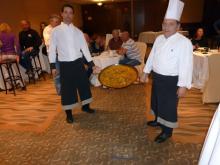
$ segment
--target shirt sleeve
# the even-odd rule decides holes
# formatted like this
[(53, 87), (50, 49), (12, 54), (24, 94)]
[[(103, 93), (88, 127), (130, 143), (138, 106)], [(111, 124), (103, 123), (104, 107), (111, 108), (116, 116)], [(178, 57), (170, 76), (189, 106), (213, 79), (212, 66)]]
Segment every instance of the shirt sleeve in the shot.
[(43, 36), (46, 47), (49, 48), (49, 44), (50, 36), (48, 27), (46, 27), (43, 31)]
[(181, 45), (182, 46), (181, 49), (179, 61), (179, 76), (177, 86), (181, 87), (185, 87), (189, 89), (191, 88), (192, 81), (193, 63), (193, 49), (192, 45), (190, 41), (187, 42)]
[(49, 46), (50, 44), (49, 51), (49, 60), (51, 65), (51, 69), (54, 69), (55, 68), (56, 56), (56, 52), (57, 44), (56, 35), (55, 31), (52, 31)]
[(80, 45), (81, 51), (86, 60), (90, 65), (94, 65), (92, 59), (88, 46), (86, 41), (82, 32), (80, 32), (80, 36), (79, 41), (80, 39)]
[(155, 48), (157, 43), (157, 40), (156, 40), (153, 46), (149, 55), (145, 66), (143, 71), (145, 72), (143, 73), (148, 73), (148, 74), (152, 71), (153, 67), (153, 60), (155, 52)]
[(122, 44), (122, 48), (127, 49), (125, 50), (129, 50), (131, 46), (132, 43), (131, 43), (127, 41), (127, 42)]

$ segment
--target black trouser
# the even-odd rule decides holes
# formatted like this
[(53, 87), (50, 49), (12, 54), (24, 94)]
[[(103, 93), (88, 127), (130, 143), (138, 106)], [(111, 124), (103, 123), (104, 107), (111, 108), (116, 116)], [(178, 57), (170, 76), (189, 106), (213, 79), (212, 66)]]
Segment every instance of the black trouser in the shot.
[(73, 109), (78, 103), (78, 95), (79, 95), (82, 105), (84, 105), (89, 104), (92, 100), (91, 96), (92, 97), (90, 89), (90, 85), (89, 80), (86, 73), (83, 61), (81, 58), (74, 61), (66, 62), (64, 62), (60, 61), (60, 68), (61, 88), (61, 97), (62, 109), (65, 110)]
[(26, 52), (21, 54), (20, 60), (20, 64), (28, 71), (26, 72), (31, 71), (32, 71), (33, 68), (32, 63), (32, 58), (36, 58), (34, 57), (37, 56), (39, 54), (39, 50), (33, 50), (30, 52)]
[(178, 103), (177, 88), (178, 90), (177, 84), (178, 80), (178, 76), (166, 76), (153, 72), (153, 80), (152, 89), (151, 104), (151, 108), (153, 111), (155, 115), (157, 122), (158, 122), (165, 127), (161, 127), (166, 131), (168, 132), (171, 130), (166, 129), (166, 127), (172, 129), (172, 128), (176, 128), (178, 124), (177, 121), (177, 107)]

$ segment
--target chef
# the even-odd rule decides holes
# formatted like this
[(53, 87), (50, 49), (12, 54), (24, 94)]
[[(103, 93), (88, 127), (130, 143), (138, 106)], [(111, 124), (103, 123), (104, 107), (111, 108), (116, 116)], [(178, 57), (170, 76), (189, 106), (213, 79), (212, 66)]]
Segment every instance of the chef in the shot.
[(153, 79), (152, 85), (151, 108), (152, 111), (155, 116), (155, 120), (147, 123), (150, 126), (155, 127), (159, 126), (162, 130), (160, 134), (155, 138), (155, 143), (161, 143), (165, 141), (172, 136), (173, 128), (178, 128), (177, 113), (177, 109), (179, 98), (184, 97), (188, 88), (189, 90), (191, 86), (192, 77), (193, 63), (193, 48), (190, 40), (185, 37), (177, 32), (180, 27), (180, 20), (184, 5), (183, 1), (177, 0), (170, 0), (166, 14), (164, 19), (162, 25), (163, 34), (157, 37), (151, 51), (148, 59), (145, 66), (143, 76), (142, 74), (141, 81), (144, 82), (148, 82), (148, 77), (151, 72)]
[(56, 57), (57, 55), (60, 66), (61, 93), (61, 100), (62, 108), (66, 114), (66, 119), (67, 123), (73, 123), (74, 119), (72, 113), (72, 109), (79, 105), (78, 97), (79, 95), (80, 102), (82, 106), (82, 111), (89, 113), (93, 113), (96, 111), (90, 108), (89, 104), (92, 102), (92, 97), (90, 88), (90, 84), (85, 70), (83, 61), (82, 57), (84, 56), (89, 64), (93, 69), (93, 73), (97, 73), (101, 70), (98, 67), (94, 66), (87, 44), (85, 40), (84, 35), (79, 29), (72, 24), (73, 17), (74, 13), (74, 10), (72, 6), (67, 4), (62, 7), (61, 14), (63, 19), (62, 23), (54, 28), (51, 34), (49, 50), (49, 59), (51, 64), (52, 72), (53, 76), (56, 76), (56, 69), (55, 65), (56, 61)]

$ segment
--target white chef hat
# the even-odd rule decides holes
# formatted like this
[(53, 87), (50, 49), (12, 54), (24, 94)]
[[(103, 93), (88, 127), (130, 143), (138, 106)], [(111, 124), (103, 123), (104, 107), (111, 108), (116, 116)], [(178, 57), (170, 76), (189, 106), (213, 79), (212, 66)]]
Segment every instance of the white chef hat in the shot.
[(180, 20), (184, 6), (184, 3), (182, 1), (178, 0), (169, 0), (169, 4), (166, 12), (165, 19), (173, 19), (179, 21), (180, 21)]

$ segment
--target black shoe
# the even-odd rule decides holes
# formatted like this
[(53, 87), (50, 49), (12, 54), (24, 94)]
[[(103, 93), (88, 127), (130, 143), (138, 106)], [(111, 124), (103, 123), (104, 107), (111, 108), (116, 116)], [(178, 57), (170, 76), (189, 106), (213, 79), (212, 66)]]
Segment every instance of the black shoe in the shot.
[(97, 112), (93, 109), (89, 108), (87, 109), (83, 109), (81, 110), (87, 113), (93, 113)]
[(66, 120), (67, 123), (72, 124), (74, 121), (73, 117), (71, 118), (67, 117)]
[(82, 111), (86, 112), (87, 113), (95, 113), (96, 111), (95, 110), (90, 108), (89, 104), (84, 105), (82, 107)]
[(69, 123), (70, 124), (74, 122), (73, 115), (72, 114), (72, 110), (67, 110), (65, 111), (66, 115), (66, 119), (67, 123)]
[(155, 120), (153, 121), (146, 122), (148, 123), (146, 124), (152, 127), (156, 127), (161, 125)]
[(26, 86), (22, 87), (21, 86), (21, 90), (26, 91), (26, 89), (27, 91)]
[(162, 143), (166, 141), (166, 140), (172, 136), (172, 134), (167, 134), (163, 132), (161, 133), (156, 137), (154, 141), (157, 143)]

